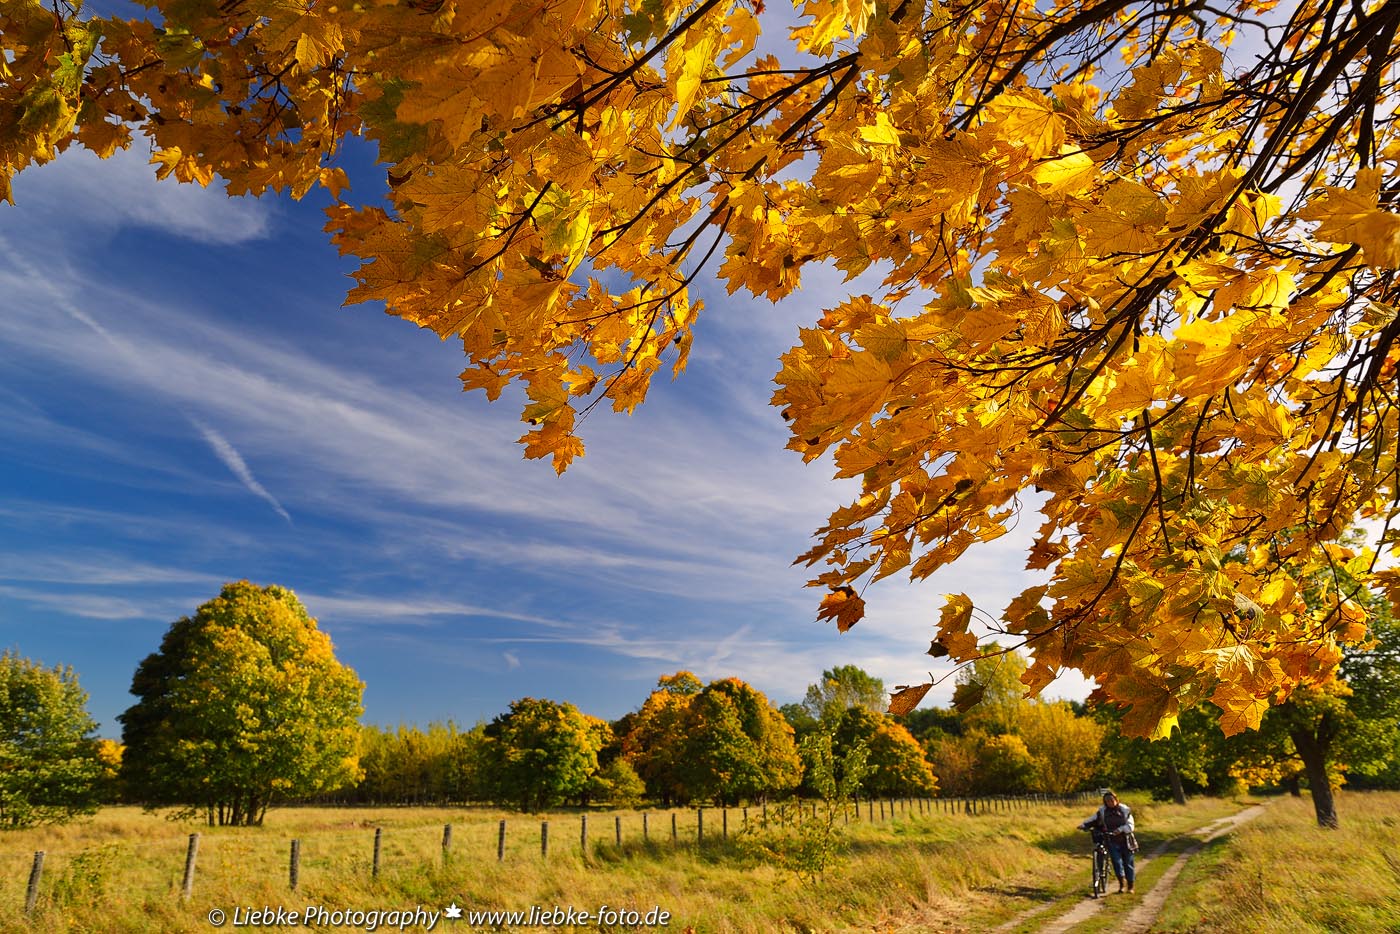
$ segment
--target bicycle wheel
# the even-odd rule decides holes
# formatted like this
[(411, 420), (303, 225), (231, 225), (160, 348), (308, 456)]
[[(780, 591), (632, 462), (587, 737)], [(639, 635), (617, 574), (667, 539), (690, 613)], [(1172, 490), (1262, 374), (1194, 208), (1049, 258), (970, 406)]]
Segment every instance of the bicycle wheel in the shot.
[(1106, 894), (1108, 885), (1109, 857), (1104, 847), (1097, 847), (1094, 853), (1092, 885), (1094, 898), (1098, 898), (1102, 894)]

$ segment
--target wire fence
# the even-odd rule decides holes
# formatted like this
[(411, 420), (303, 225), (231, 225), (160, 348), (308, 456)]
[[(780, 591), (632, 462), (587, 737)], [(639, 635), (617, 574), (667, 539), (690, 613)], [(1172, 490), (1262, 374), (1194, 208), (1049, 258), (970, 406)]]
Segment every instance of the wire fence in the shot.
[[(377, 878), (385, 871), (488, 862), (504, 864), (574, 857), (584, 861), (610, 849), (640, 851), (713, 846), (753, 829), (794, 829), (813, 819), (832, 820), (846, 826), (935, 819), (952, 815), (978, 816), (1097, 801), (1097, 795), (1087, 792), (1070, 795), (988, 796), (961, 798), (856, 798), (834, 804), (829, 812), (822, 803), (798, 799), (773, 804), (616, 812), (603, 811), (482, 819), (464, 810), (462, 819), (441, 824), (389, 827), (352, 819), (346, 826), (296, 832), (294, 837), (226, 828), (155, 840), (121, 840), (90, 846), (0, 853), (0, 905), (19, 907), (28, 916), (47, 901), (82, 901), (84, 886), (94, 887), (113, 864), (119, 864), (123, 892), (141, 899), (190, 898), (204, 880), (255, 879), (293, 893), (309, 879)], [(355, 808), (336, 809), (353, 817)]]

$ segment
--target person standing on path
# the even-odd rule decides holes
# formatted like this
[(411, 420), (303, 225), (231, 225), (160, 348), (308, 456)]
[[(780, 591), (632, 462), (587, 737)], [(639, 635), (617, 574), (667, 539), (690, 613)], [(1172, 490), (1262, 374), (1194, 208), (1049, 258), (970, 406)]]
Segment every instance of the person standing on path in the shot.
[(1126, 880), (1126, 890), (1131, 893), (1134, 889), (1135, 873), (1134, 857), (1135, 845), (1135, 824), (1131, 809), (1120, 801), (1112, 791), (1103, 794), (1103, 804), (1092, 817), (1082, 823), (1079, 828), (1086, 831), (1095, 826), (1105, 834), (1109, 854), (1119, 885), (1119, 893), (1123, 892)]

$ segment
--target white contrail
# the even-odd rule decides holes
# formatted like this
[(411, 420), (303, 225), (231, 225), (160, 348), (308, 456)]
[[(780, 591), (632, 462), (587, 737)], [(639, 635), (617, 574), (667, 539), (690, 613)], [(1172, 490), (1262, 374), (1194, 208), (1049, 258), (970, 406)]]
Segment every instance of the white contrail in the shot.
[(240, 454), (220, 433), (196, 419), (190, 418), (192, 422), (218, 457), (249, 491), (266, 501), (290, 524), (292, 520), (288, 512), (272, 494), (258, 482)]

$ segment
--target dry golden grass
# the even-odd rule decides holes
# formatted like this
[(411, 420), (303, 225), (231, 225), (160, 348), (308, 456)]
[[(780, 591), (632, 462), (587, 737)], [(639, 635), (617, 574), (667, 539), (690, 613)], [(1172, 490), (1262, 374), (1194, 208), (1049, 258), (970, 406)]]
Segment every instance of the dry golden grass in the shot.
[[(695, 811), (648, 811), (649, 841), (643, 843), (641, 812), (590, 812), (588, 856), (580, 854), (580, 814), (551, 814), (549, 859), (540, 858), (540, 817), (475, 808), (287, 809), (271, 812), (264, 828), (208, 828), (193, 822), (174, 822), (130, 808), (111, 808), (82, 823), (6, 834), (0, 860), (0, 931), (85, 932), (210, 931), (208, 912), (238, 907), (441, 908), (451, 902), (470, 909), (526, 910), (533, 906), (663, 908), (673, 916), (669, 930), (737, 934), (784, 931), (898, 930), (933, 903), (963, 907), (945, 929), (918, 924), (922, 930), (982, 930), (1023, 910), (1028, 900), (1062, 897), (1076, 886), (1084, 856), (1085, 837), (1074, 829), (1092, 807), (1045, 804), (979, 814), (913, 811), (886, 822), (860, 820), (842, 826), (846, 849), (817, 883), (807, 883), (765, 859), (742, 830), (742, 812), (729, 809), (730, 839), (720, 839), (721, 812), (706, 809), (704, 847), (695, 845)], [(1229, 802), (1200, 801), (1184, 809), (1134, 803), (1148, 835), (1186, 830), (1237, 808)], [(28, 920), (22, 912), (33, 851), (47, 851), (38, 907)], [(201, 833), (193, 898), (184, 903), (180, 891), (188, 834)], [(288, 884), (289, 843), (301, 840), (300, 887), (293, 893)], [(375, 827), (383, 829), (380, 877), (370, 875)], [(441, 847), (443, 824), (453, 825), (452, 857), (444, 866)], [(506, 858), (496, 861), (499, 820), (507, 820)], [(623, 820), (623, 846), (615, 845), (614, 816)], [(678, 841), (671, 843), (671, 813), (677, 816)], [(469, 930), (446, 922), (439, 930)]]
[(1360, 934), (1400, 931), (1400, 793), (1345, 792), (1338, 796), (1339, 830), (1318, 829), (1309, 797), (1274, 801), (1263, 815), (1207, 848), (1187, 866), (1155, 929), (1173, 934), (1233, 934), (1239, 932), (1314, 934), (1337, 932)]

